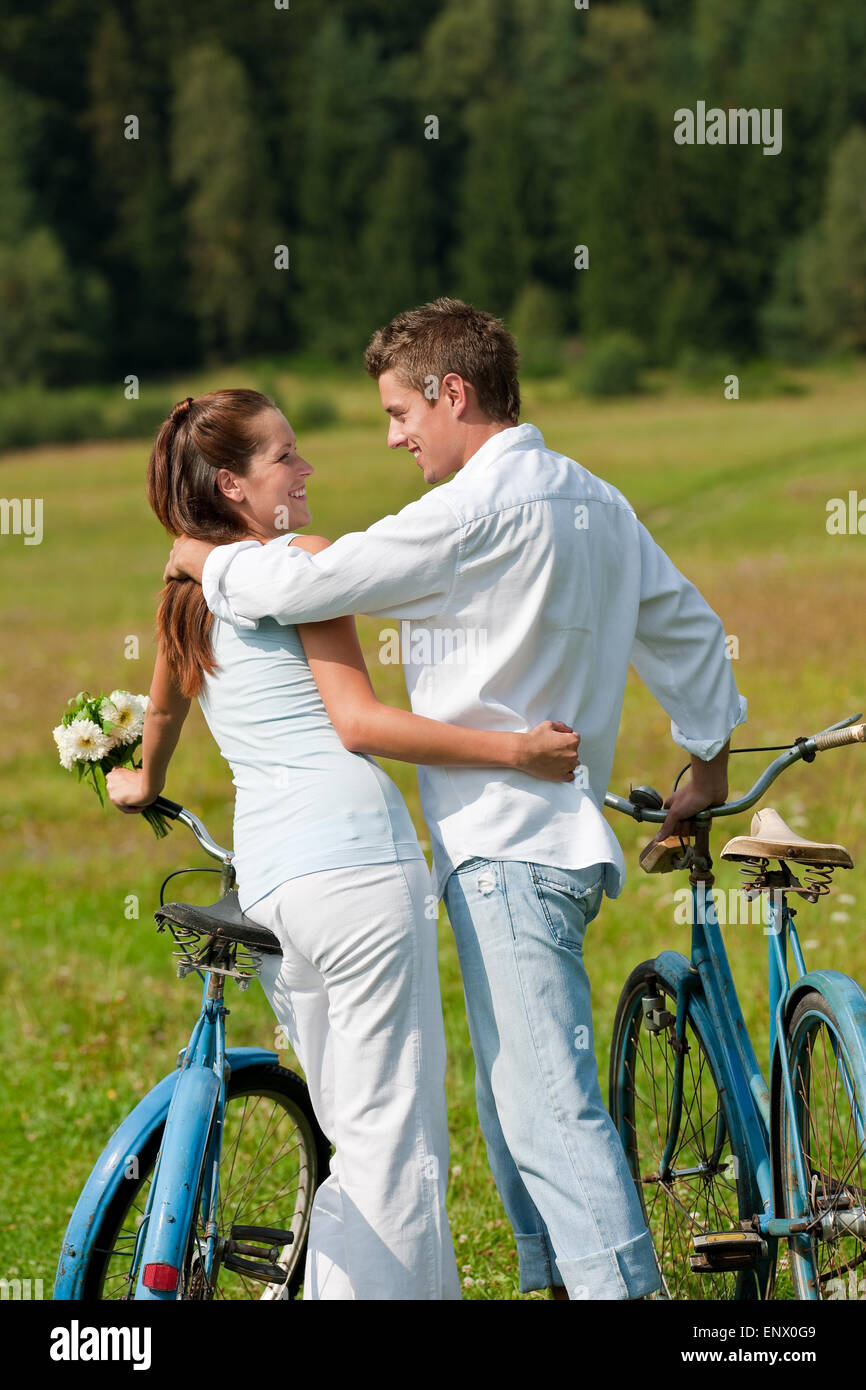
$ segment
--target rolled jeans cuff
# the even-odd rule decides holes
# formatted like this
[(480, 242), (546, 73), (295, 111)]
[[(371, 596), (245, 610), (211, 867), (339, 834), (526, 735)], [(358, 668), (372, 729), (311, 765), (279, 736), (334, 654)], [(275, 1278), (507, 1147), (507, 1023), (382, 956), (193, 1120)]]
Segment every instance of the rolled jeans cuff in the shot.
[(514, 1233), (519, 1261), (520, 1292), (525, 1293), (549, 1288), (560, 1282), (560, 1276), (556, 1273), (554, 1256), (543, 1234), (527, 1234), (523, 1235)]
[(627, 1300), (640, 1298), (659, 1289), (661, 1282), (652, 1240), (649, 1230), (618, 1248), (594, 1253), (582, 1258), (556, 1261), (562, 1279), (571, 1300)]

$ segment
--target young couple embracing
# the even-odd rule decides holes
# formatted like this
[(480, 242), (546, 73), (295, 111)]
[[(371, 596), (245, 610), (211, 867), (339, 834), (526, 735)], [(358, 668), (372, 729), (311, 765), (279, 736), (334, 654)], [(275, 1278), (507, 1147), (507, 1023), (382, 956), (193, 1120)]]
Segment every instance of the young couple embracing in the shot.
[[(196, 696), (236, 785), (234, 845), (241, 908), (277, 935), (283, 950), (263, 967), (262, 985), (304, 1068), (317, 1117), (336, 1150), (313, 1210), (304, 1287), (305, 1299), (459, 1300), (460, 1286), (445, 1207), (448, 1165), (444, 1038), (437, 964), (436, 901), (443, 896), (457, 945), (476, 1072), (477, 1103), (491, 1168), (517, 1242), (521, 1291), (552, 1289), (554, 1298), (636, 1299), (660, 1287), (653, 1247), (622, 1147), (598, 1088), (584, 937), (605, 896), (618, 896), (626, 874), (621, 848), (602, 814), (630, 662), (671, 718), (671, 737), (692, 755), (691, 780), (669, 797), (661, 839), (727, 795), (728, 739), (745, 717), (718, 617), (656, 544), (620, 491), (547, 445), (535, 425), (520, 424), (516, 345), (501, 321), (456, 299), (441, 299), (398, 316), (373, 335), (364, 359), (388, 418), (388, 446), (410, 452), (432, 490), (397, 513), (333, 542), (299, 532), (312, 523), (306, 487), (313, 474), (289, 422), (268, 398), (248, 390), (217, 391), (177, 405), (157, 437), (148, 470), (149, 503), (174, 540), (158, 617), (159, 649), (145, 722), (142, 771), (115, 770), (108, 780), (114, 802), (136, 811), (158, 796), (191, 699)], [(432, 640), (403, 644), (411, 713), (380, 704), (370, 684), (351, 615), (358, 612), (395, 620)], [(433, 854), (432, 881), (405, 804), (374, 755), (415, 762)]]

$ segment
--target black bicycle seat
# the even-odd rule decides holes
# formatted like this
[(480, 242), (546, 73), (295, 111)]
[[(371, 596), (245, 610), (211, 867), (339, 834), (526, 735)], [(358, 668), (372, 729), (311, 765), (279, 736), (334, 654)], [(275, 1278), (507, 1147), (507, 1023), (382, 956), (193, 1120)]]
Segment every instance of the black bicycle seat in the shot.
[(221, 940), (240, 943), (262, 954), (281, 955), (282, 951), (278, 938), (268, 929), (259, 925), (243, 914), (239, 906), (237, 890), (233, 890), (214, 904), (201, 907), (178, 902), (165, 904), (153, 914), (160, 927), (166, 922), (205, 935), (209, 935)]

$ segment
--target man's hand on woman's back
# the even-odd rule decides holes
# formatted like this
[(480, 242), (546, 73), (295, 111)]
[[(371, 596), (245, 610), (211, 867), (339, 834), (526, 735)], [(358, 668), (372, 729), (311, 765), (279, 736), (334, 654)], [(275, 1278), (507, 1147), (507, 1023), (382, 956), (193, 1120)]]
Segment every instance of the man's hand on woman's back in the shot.
[(205, 561), (215, 546), (211, 543), (180, 535), (175, 539), (163, 576), (164, 582), (174, 579), (191, 579), (200, 584)]
[(561, 722), (548, 720), (520, 736), (522, 756), (519, 770), (542, 780), (574, 781), (574, 769), (578, 764), (578, 747), (581, 737), (569, 726)]

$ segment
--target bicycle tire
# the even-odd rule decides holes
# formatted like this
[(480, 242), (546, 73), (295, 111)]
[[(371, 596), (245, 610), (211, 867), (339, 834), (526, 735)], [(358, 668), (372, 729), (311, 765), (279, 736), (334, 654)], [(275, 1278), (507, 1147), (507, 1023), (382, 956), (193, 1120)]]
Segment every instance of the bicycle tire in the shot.
[(771, 1296), (776, 1249), (771, 1242), (753, 1268), (696, 1273), (690, 1265), (693, 1235), (739, 1230), (762, 1207), (748, 1149), (719, 1077), (724, 1075), (711, 1040), (711, 1027), (701, 998), (693, 993), (688, 1002), (682, 1109), (678, 1139), (670, 1163), (676, 1174), (673, 1183), (662, 1183), (658, 1172), (670, 1128), (674, 1058), (674, 1022), (657, 1031), (648, 1031), (642, 998), (661, 994), (666, 1013), (676, 1015), (676, 989), (650, 959), (633, 969), (621, 991), (613, 1028), (609, 1078), (609, 1108), (623, 1145), (657, 1255), (663, 1286), (653, 1299), (756, 1300)]
[[(247, 1098), (273, 1100), (289, 1116), (299, 1136), (297, 1197), (290, 1214), (285, 1200), (281, 1216), (258, 1212), (256, 1224), (285, 1225), (295, 1233), (285, 1265), (287, 1277), (281, 1296), (292, 1298), (302, 1284), (310, 1215), (316, 1189), (328, 1174), (330, 1145), (318, 1125), (304, 1080), (278, 1063), (263, 1063), (244, 1068), (230, 1077), (226, 1095), (225, 1123), (220, 1170), (220, 1236), (240, 1216), (237, 1210), (227, 1219), (226, 1205), (228, 1201), (224, 1171), (231, 1162), (233, 1104)], [(91, 1233), (80, 1257), (86, 1266), (82, 1296), (84, 1300), (129, 1299), (133, 1293), (128, 1276), (138, 1219), (143, 1213), (164, 1131), (162, 1122), (144, 1138), (137, 1153), (126, 1157), (125, 1164), (135, 1167), (135, 1175), (119, 1188)], [(262, 1297), (266, 1286), (222, 1269), (217, 1277), (224, 1280), (223, 1288), (190, 1293), (186, 1269), (180, 1283), (180, 1297)], [(250, 1187), (249, 1170), (245, 1170), (245, 1189)], [(238, 1295), (237, 1283), (245, 1287), (247, 1293)], [(199, 1213), (198, 1194), (194, 1210)], [(229, 1168), (229, 1185), (234, 1167)], [(231, 1288), (225, 1288), (230, 1276)]]
[[(783, 1087), (777, 1117), (778, 1157), (786, 1215), (801, 1215), (813, 1222), (811, 1230), (791, 1237), (788, 1242), (791, 1277), (796, 1298), (810, 1300), (863, 1298), (866, 1292), (866, 1216), (866, 1136), (860, 1138), (866, 1118), (866, 1079), (862, 1067), (862, 1042), (855, 1046), (849, 1033), (856, 1026), (851, 1019), (837, 1015), (819, 990), (811, 990), (797, 1001), (787, 1025), (785, 1039), (794, 1095), (794, 1127)], [(798, 1145), (804, 1158), (809, 1192), (801, 1194), (791, 1144)], [(856, 1207), (860, 1212), (860, 1234), (840, 1226), (844, 1212), (850, 1216)], [(828, 1113), (826, 1091), (834, 1110)]]

